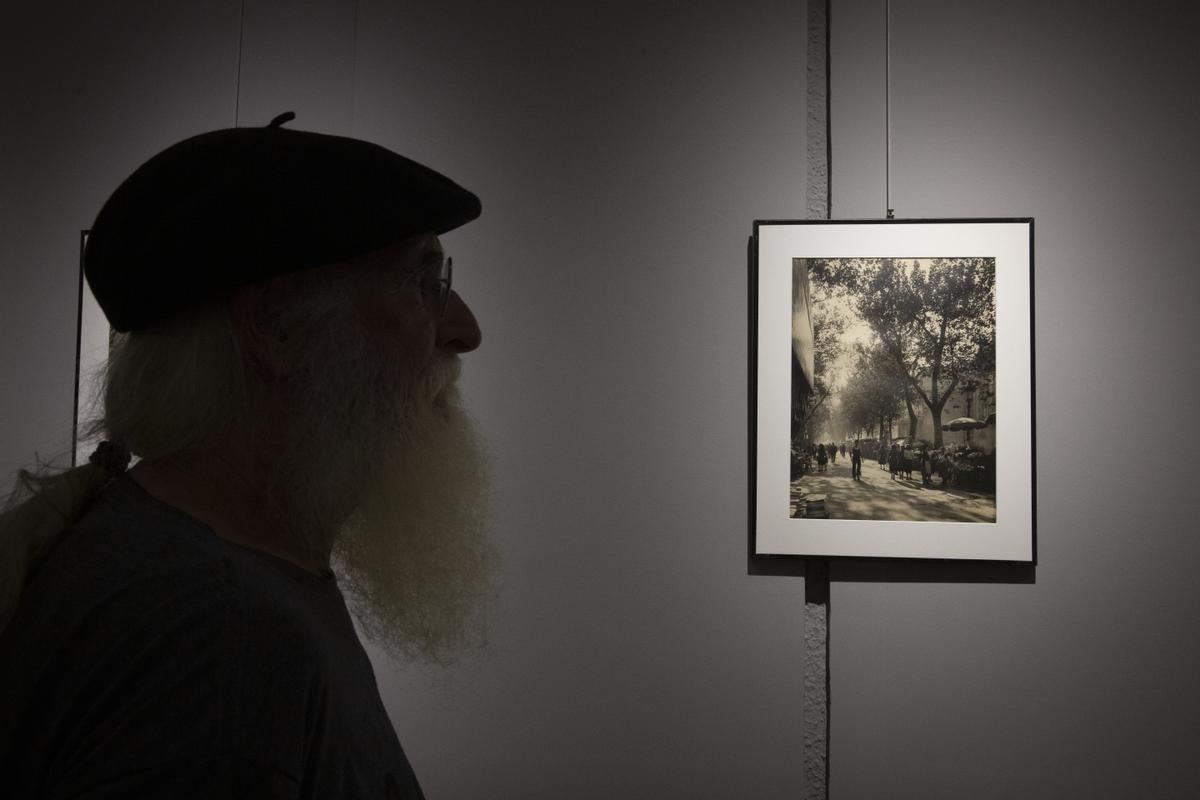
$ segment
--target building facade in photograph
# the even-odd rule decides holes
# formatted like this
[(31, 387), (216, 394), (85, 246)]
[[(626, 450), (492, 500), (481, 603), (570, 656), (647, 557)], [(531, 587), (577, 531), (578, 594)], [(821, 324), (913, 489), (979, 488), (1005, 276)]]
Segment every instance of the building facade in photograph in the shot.
[(806, 442), (808, 433), (805, 429), (809, 402), (816, 386), (815, 345), (811, 306), (811, 294), (808, 271), (803, 259), (793, 259), (792, 284), (792, 312), (791, 407), (792, 411), (791, 440), (794, 446)]

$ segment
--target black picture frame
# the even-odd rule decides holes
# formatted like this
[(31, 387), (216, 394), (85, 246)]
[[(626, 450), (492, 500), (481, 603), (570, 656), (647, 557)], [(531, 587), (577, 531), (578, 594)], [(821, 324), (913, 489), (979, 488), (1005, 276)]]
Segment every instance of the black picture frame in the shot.
[[(748, 248), (749, 328), (749, 541), (751, 561), (786, 557), (984, 562), (1020, 565), (1036, 565), (1036, 475), (1034, 361), (1034, 222), (1031, 217), (873, 220), (755, 220)], [(990, 417), (969, 422), (991, 443), (991, 451), (947, 446), (934, 450), (953, 479), (943, 487), (864, 465), (862, 480), (850, 485), (847, 466), (809, 481), (825, 491), (805, 494), (803, 466), (798, 477), (792, 445), (809, 446), (798, 439), (796, 417), (809, 395), (797, 401), (797, 381), (815, 384), (815, 359), (803, 365), (804, 345), (795, 343), (793, 328), (804, 329), (797, 296), (799, 274), (810, 267), (823, 277), (820, 287), (855, 285), (830, 281), (829, 274), (870, 274), (876, 264), (915, 270), (966, 269), (969, 262), (986, 274), (990, 264), (993, 292), (995, 365), (991, 377), (971, 384), (974, 395), (980, 382), (990, 394)], [(869, 325), (858, 318), (860, 341), (869, 341), (885, 324)], [(855, 309), (858, 296), (846, 289), (837, 307)], [(984, 478), (994, 481), (990, 520)], [(929, 424), (950, 422), (927, 406)], [(824, 495), (809, 514), (813, 494)], [(909, 438), (883, 435), (881, 424), (876, 439)], [(904, 498), (915, 498), (910, 507), (899, 505)]]

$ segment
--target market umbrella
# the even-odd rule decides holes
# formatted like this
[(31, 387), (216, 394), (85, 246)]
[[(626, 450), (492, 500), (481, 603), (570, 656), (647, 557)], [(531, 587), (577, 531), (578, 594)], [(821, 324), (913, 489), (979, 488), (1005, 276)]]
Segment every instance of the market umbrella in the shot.
[(973, 429), (978, 429), (986, 427), (988, 423), (969, 417), (959, 417), (941, 426), (943, 431), (959, 431)]

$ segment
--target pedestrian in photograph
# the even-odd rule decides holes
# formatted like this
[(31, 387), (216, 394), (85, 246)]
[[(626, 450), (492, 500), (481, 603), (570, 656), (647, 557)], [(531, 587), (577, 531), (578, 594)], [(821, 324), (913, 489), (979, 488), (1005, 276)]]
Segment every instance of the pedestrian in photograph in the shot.
[(837, 447), (831, 443), (827, 449), (831, 465), (832, 464), (836, 464), (837, 454)]
[(862, 452), (859, 441), (856, 440), (851, 451), (852, 478), (855, 480), (861, 480), (862, 466)]
[(932, 462), (928, 446), (921, 447), (920, 454), (920, 466), (923, 486), (927, 486), (932, 484)]
[(897, 443), (893, 443), (889, 449), (888, 458), (888, 466), (890, 475), (893, 481), (897, 478), (897, 474), (900, 466), (900, 449)]
[(818, 472), (825, 472), (828, 459), (827, 452), (824, 444), (822, 443), (818, 445), (817, 454)]

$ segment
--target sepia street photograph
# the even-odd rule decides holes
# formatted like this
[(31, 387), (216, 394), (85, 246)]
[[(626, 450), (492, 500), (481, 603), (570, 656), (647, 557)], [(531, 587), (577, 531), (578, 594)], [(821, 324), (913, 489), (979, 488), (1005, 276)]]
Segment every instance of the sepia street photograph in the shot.
[(794, 518), (991, 523), (996, 522), (996, 297), (995, 258), (792, 258), (791, 462), (789, 515)]

